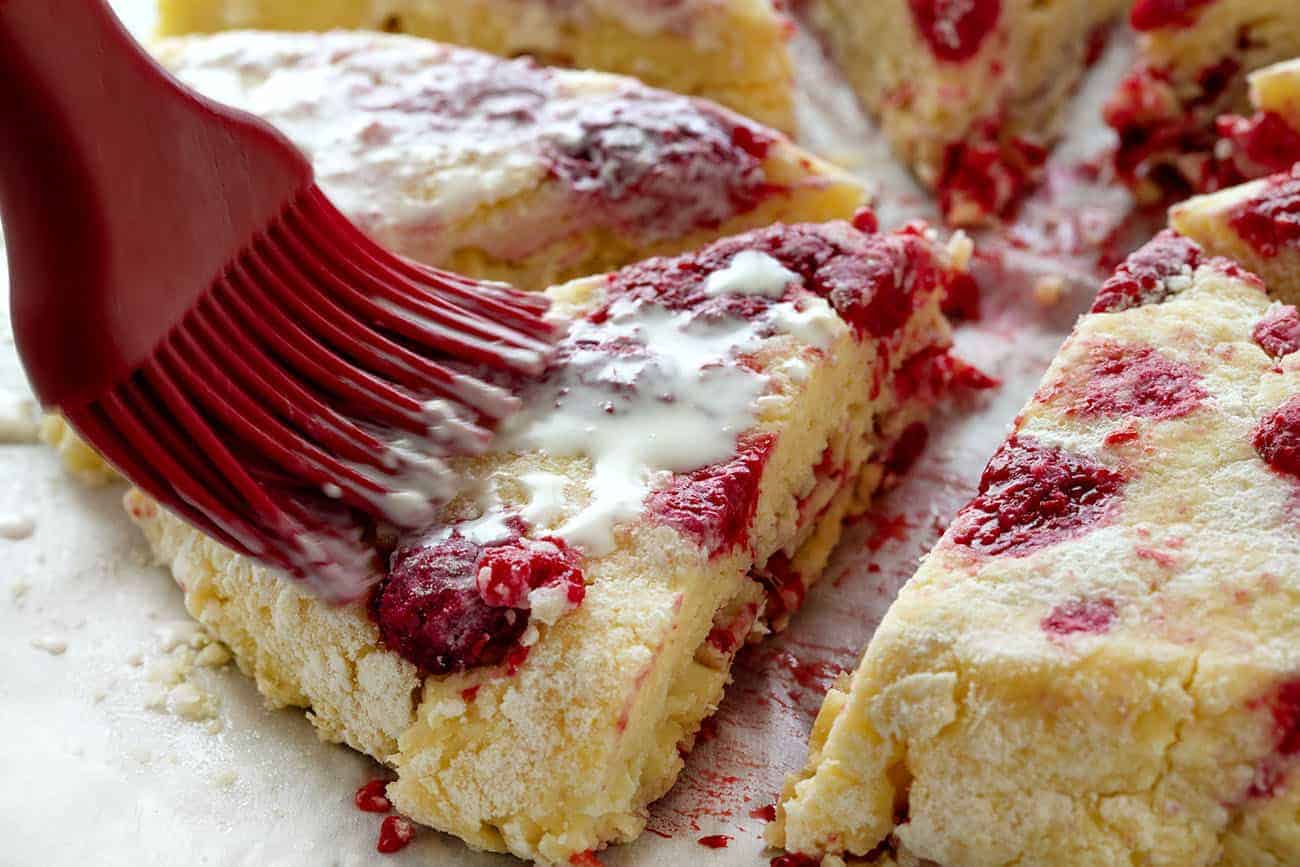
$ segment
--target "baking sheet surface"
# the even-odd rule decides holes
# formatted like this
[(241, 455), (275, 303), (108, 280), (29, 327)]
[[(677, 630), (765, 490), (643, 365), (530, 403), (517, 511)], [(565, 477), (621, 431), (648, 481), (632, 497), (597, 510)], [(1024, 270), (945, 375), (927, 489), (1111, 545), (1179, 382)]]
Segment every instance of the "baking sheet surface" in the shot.
[[(426, 830), (399, 856), (375, 855), (379, 819), (352, 806), (354, 789), (378, 774), (374, 763), (342, 747), (320, 743), (299, 711), (265, 711), (252, 684), (231, 667), (195, 669), (188, 679), (217, 702), (215, 719), (197, 722), (151, 707), (179, 646), (191, 637), (180, 596), (164, 571), (148, 564), (143, 542), (120, 510), (121, 488), (86, 489), (67, 480), (51, 452), (31, 441), (30, 404), (14, 352), (7, 312), (7, 281), (0, 277), (0, 492), (0, 778), (0, 865), (274, 865), (431, 864), (482, 867), (520, 862), (471, 852), (456, 840)], [(637, 843), (601, 854), (606, 865), (765, 864), (760, 821), (750, 813), (773, 802), (785, 776), (803, 763), (806, 736), (826, 685), (851, 667), (896, 592), (974, 485), (980, 471), (1096, 286), (1099, 264), (1126, 250), (1125, 231), (1133, 228), (1127, 196), (1094, 177), (1108, 140), (1099, 120), (1099, 106), (1126, 63), (1130, 47), (1117, 38), (1077, 98), (1067, 139), (1052, 159), (1049, 184), (1024, 209), (1016, 225), (982, 241), (978, 269), (986, 292), (984, 318), (958, 329), (959, 348), (966, 358), (1004, 381), (998, 390), (958, 398), (934, 420), (930, 449), (905, 483), (849, 530), (827, 575), (786, 634), (743, 652), (711, 736), (694, 751), (676, 788), (653, 808), (648, 831)], [(885, 226), (933, 212), (808, 39), (797, 44), (803, 99), (801, 122), (803, 142), (873, 181)], [(152, 0), (121, 0), (116, 4), (133, 27), (148, 30)], [(732, 838), (723, 849), (705, 849), (697, 839), (719, 833)]]

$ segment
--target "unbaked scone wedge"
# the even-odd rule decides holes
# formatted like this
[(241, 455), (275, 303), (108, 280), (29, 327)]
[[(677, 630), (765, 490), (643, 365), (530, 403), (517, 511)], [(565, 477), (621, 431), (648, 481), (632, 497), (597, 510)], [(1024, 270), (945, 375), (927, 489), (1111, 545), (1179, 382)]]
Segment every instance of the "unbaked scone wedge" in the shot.
[(1037, 180), (1049, 146), (1060, 131), (1062, 109), (1102, 44), (1108, 26), (1127, 4), (1122, 0), (870, 0), (809, 0), (808, 18), (868, 111), (878, 118), (894, 150), (924, 184), (937, 191), (947, 220), (958, 225), (978, 224), (1007, 213)]
[(1248, 74), (1269, 65), (1300, 56), (1300, 4), (1282, 0), (1136, 0), (1129, 20), (1139, 35), (1139, 56), (1133, 69), (1118, 88), (1106, 109), (1106, 119), (1120, 137), (1116, 163), (1120, 175), (1143, 203), (1184, 198), (1187, 194), (1220, 187), (1217, 122), (1221, 115), (1250, 113)]
[(404, 36), (342, 31), (323, 34), (244, 32), (161, 40), (151, 50), (181, 80), (215, 99), (255, 113), (284, 132), (312, 158), (320, 186), (345, 213), (382, 243), (422, 262), (535, 290), (658, 255), (693, 250), (718, 237), (780, 222), (811, 222), (850, 217), (866, 200), (862, 183), (794, 145), (784, 135), (707, 102), (653, 89), (626, 77), (546, 67)]
[(940, 865), (1288, 865), (1300, 863), (1300, 384), (1300, 314), (1268, 298), (1261, 281), (1227, 259), (1211, 257), (1190, 241), (1167, 231), (1137, 253), (1103, 287), (1093, 312), (1081, 320), (982, 476), (977, 495), (957, 516), (888, 612), (855, 673), (830, 692), (814, 727), (807, 769), (788, 783), (769, 839), (797, 854), (887, 852)]
[(815, 579), (845, 517), (862, 510), (875, 490), (906, 467), (924, 441), (926, 411), (964, 368), (948, 355), (949, 333), (939, 305), (954, 282), (964, 281), (968, 244), (960, 238), (942, 248), (920, 228), (880, 235), (865, 212), (856, 223), (778, 226), (717, 242), (697, 253), (651, 261), (547, 290), (571, 326), (548, 376), (524, 393), (524, 409), (503, 431), (493, 454), (459, 463), (466, 487), (436, 527), (399, 540), (380, 540), (391, 570), (367, 601), (331, 608), (283, 575), (227, 551), (134, 492), (126, 502), (160, 562), (169, 565), (193, 616), (227, 645), (273, 706), (304, 706), (323, 737), (347, 743), (391, 766), (399, 776), (388, 794), (405, 814), (482, 847), (552, 864), (640, 833), (647, 805), (672, 786), (702, 720), (716, 708), (738, 647), (788, 616)]
[(161, 0), (160, 33), (175, 35), (231, 29), (315, 30), (361, 28), (414, 35), (475, 48), (506, 57), (531, 56), (544, 63), (608, 71), (637, 77), (653, 86), (710, 99), (789, 134), (794, 128), (792, 64), (788, 45), (793, 26), (776, 0), (569, 0), (355, 0), (306, 3), (301, 0)]
[[(862, 184), (792, 144), (785, 136), (711, 104), (649, 88), (627, 77), (552, 69), (408, 37), (366, 33), (309, 34), (241, 32), (163, 40), (153, 46), (156, 56), (183, 81), (215, 99), (258, 114), (281, 129), (312, 158), (321, 187), (344, 212), (384, 245), (408, 257), (475, 277), (499, 279), (531, 291), (657, 255), (694, 249), (718, 237), (776, 223), (849, 218), (867, 199)], [(77, 477), (99, 482), (113, 474), (58, 418), (45, 422), (45, 435)]]

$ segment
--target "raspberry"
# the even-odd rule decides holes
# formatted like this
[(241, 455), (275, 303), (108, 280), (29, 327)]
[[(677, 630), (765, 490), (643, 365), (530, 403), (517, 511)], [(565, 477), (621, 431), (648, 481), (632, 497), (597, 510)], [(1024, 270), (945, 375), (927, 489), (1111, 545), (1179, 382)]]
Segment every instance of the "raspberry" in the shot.
[(928, 242), (918, 235), (898, 234), (867, 236), (860, 252), (832, 260), (823, 267), (814, 290), (825, 296), (831, 305), (857, 334), (882, 339), (896, 333), (907, 321), (917, 305), (919, 293), (939, 287), (946, 279), (933, 256)]
[(1188, 364), (1168, 358), (1149, 346), (1103, 341), (1090, 346), (1086, 363), (1073, 368), (1064, 380), (1045, 389), (1039, 396), (1040, 401), (1065, 400), (1067, 414), (1088, 417), (1139, 417), (1163, 420), (1185, 416), (1201, 404), (1207, 394), (1200, 385), (1201, 376)]
[(879, 232), (879, 221), (878, 217), (873, 209), (869, 207), (863, 207), (854, 213), (851, 222), (853, 227), (866, 234), (873, 234)]
[(1287, 756), (1300, 754), (1300, 679), (1284, 683), (1280, 686), (1272, 704), (1272, 710), (1277, 738), (1277, 752)]
[(386, 813), (392, 809), (391, 803), (386, 796), (387, 780), (378, 779), (369, 782), (358, 789), (354, 797), (354, 801), (357, 808), (365, 812)]
[(951, 541), (985, 555), (1023, 556), (1044, 547), (1076, 536), (1109, 517), (1127, 479), (1124, 474), (1063, 451), (1013, 434), (991, 459), (981, 478), (978, 495), (953, 519)]
[(1253, 328), (1252, 336), (1256, 343), (1270, 356), (1278, 359), (1300, 350), (1300, 315), (1294, 307), (1288, 305), (1272, 311)]
[(1252, 435), (1252, 443), (1256, 451), (1269, 466), (1279, 472), (1300, 478), (1300, 397), (1293, 397), (1259, 422)]
[(1248, 178), (1276, 172), (1285, 172), (1300, 160), (1300, 133), (1278, 114), (1271, 112), (1261, 112), (1248, 119), (1231, 115), (1218, 118), (1216, 124), (1220, 136), (1231, 141), (1246, 164), (1235, 173), (1227, 173), (1222, 182), (1225, 186)]
[(941, 209), (950, 220), (974, 223), (993, 216), (1009, 216), (1028, 190), (1038, 182), (1048, 151), (1039, 144), (1020, 138), (1004, 141), (1000, 121), (993, 119), (982, 124), (978, 132), (964, 141), (950, 143), (945, 148), (942, 168), (936, 184), (939, 193)]
[(1078, 633), (1103, 633), (1109, 630), (1117, 615), (1117, 606), (1111, 599), (1103, 599), (1094, 600), (1077, 600), (1058, 605), (1040, 623), (1041, 628), (1047, 633), (1060, 636)]
[(412, 821), (400, 816), (389, 816), (383, 821), (377, 846), (377, 851), (383, 854), (391, 854), (402, 850), (412, 841), (415, 835), (415, 829)]
[(1137, 0), (1131, 11), (1130, 17), (1131, 27), (1140, 32), (1168, 28), (1182, 28), (1190, 26), (1195, 23), (1197, 11), (1215, 0)]
[(913, 422), (904, 430), (890, 447), (883, 459), (883, 464), (890, 475), (896, 477), (906, 474), (920, 457), (929, 441), (929, 428), (924, 422)]
[(565, 584), (572, 588), (582, 587), (581, 574), (575, 567), (577, 555), (558, 540), (531, 542), (520, 540), (520, 544), (497, 546), (484, 549), (477, 564), (477, 578), (478, 590), (484, 601), (493, 606), (519, 609), (528, 607), (528, 595), (531, 590), (539, 587)]
[(597, 100), (584, 104), (575, 117), (559, 119), (565, 134), (554, 136), (546, 145), (551, 174), (588, 199), (595, 210), (614, 225), (653, 238), (677, 237), (699, 227), (713, 227), (733, 215), (751, 210), (777, 189), (766, 180), (762, 163), (775, 138), (759, 126), (684, 97), (638, 90), (617, 101)]
[(407, 545), (395, 552), (388, 577), (373, 591), (369, 608), (386, 645), (429, 674), (443, 674), (503, 663), (515, 649), (529, 622), (528, 594), (532, 589), (559, 584), (567, 585), (569, 603), (580, 604), (585, 591), (577, 554), (558, 540), (535, 541), (516, 537), (502, 544), (484, 548), (457, 534), (430, 544)]
[(974, 56), (998, 22), (1001, 11), (1001, 0), (908, 0), (915, 26), (929, 45), (935, 57), (945, 62), (962, 62)]
[(1202, 249), (1194, 242), (1170, 230), (1163, 230), (1152, 240), (1131, 255), (1101, 287), (1091, 309), (1094, 313), (1117, 312), (1163, 301), (1180, 291), (1180, 286), (1170, 280), (1177, 277), (1190, 278), (1195, 268), (1201, 263)]
[(979, 320), (981, 315), (981, 294), (979, 285), (973, 276), (965, 271), (952, 274), (948, 282), (947, 294), (943, 304), (943, 312), (951, 319), (974, 322)]
[(1274, 754), (1268, 756), (1257, 766), (1255, 775), (1246, 793), (1247, 798), (1272, 798), (1286, 783), (1294, 768), (1294, 756), (1300, 753), (1300, 678), (1282, 683), (1277, 689), (1268, 704), (1273, 720), (1275, 739)]
[(790, 853), (777, 856), (770, 860), (770, 867), (817, 867), (822, 863), (820, 858), (797, 853)]
[(726, 553), (747, 542), (749, 530), (758, 503), (758, 491), (763, 469), (775, 442), (775, 435), (766, 434), (741, 442), (736, 456), (731, 460), (676, 477), (669, 486), (650, 495), (647, 503), (649, 512), (665, 523), (694, 538), (713, 555)]

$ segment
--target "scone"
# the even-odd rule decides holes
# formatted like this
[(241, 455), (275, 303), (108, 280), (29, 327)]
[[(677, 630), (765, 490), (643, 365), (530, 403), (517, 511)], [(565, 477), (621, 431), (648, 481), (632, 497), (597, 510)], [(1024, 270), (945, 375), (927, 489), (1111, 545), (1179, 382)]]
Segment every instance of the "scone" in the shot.
[(792, 64), (788, 44), (793, 26), (777, 0), (464, 0), (330, 0), (324, 3), (295, 0), (161, 0), (160, 33), (174, 35), (230, 29), (319, 30), (334, 28), (360, 28), (412, 34), (510, 57), (529, 55), (544, 63), (602, 70), (634, 76), (654, 86), (712, 100), (789, 134), (794, 128)]
[[(347, 215), (388, 248), (422, 262), (536, 291), (567, 279), (606, 271), (654, 255), (694, 249), (717, 237), (775, 223), (847, 218), (866, 201), (863, 185), (797, 147), (782, 135), (710, 104), (646, 87), (625, 77), (546, 68), (408, 37), (361, 33), (281, 34), (247, 32), (164, 40), (153, 46), (158, 58), (182, 80), (215, 99), (258, 114), (282, 130), (312, 158), (321, 187)], [(78, 477), (93, 481), (112, 476), (107, 466), (56, 418), (45, 423), (45, 435)]]
[(1180, 232), (1192, 238), (1214, 254), (1230, 256), (1264, 279), (1272, 293), (1289, 303), (1300, 304), (1300, 166), (1289, 173), (1275, 175), (1214, 193), (1192, 198), (1170, 209), (1170, 223)]
[(877, 117), (898, 155), (925, 185), (937, 191), (947, 220), (958, 225), (976, 224), (1007, 213), (1038, 177), (1049, 146), (1058, 133), (1063, 106), (1102, 44), (1108, 24), (1121, 13), (1125, 0), (871, 0), (810, 0), (807, 16), (868, 111)]
[(793, 145), (785, 136), (709, 103), (656, 90), (619, 76), (541, 67), (527, 60), (509, 60), (410, 37), (357, 32), (306, 34), (241, 32), (159, 41), (152, 50), (182, 80), (213, 98), (257, 114), (277, 126), (312, 157), (321, 187), (344, 212), (382, 243), (413, 259), (532, 290), (602, 272), (651, 256), (692, 250), (718, 237), (769, 224), (847, 218), (864, 203), (863, 184)]
[(1212, 258), (1187, 239), (1167, 231), (1137, 253), (1104, 285), (1091, 314), (1081, 320), (980, 479), (978, 494), (957, 516), (888, 612), (855, 674), (830, 692), (815, 724), (807, 769), (787, 785), (771, 840), (804, 855), (888, 850), (942, 865), (1292, 865), (1300, 863), (1300, 531), (1300, 313), (1267, 297), (1262, 282), (1228, 259)]
[(227, 645), (273, 706), (304, 706), (323, 738), (347, 743), (391, 766), (399, 777), (387, 791), (401, 812), (481, 847), (553, 864), (641, 833), (647, 805), (672, 786), (701, 722), (718, 705), (736, 649), (786, 618), (819, 575), (844, 518), (863, 510), (874, 491), (908, 466), (925, 442), (927, 409), (965, 369), (948, 354), (949, 334), (939, 304), (953, 283), (965, 281), (969, 243), (960, 238), (941, 248), (919, 227), (880, 235), (867, 211), (856, 223), (777, 226), (717, 242), (697, 253), (655, 260), (548, 290), (556, 312), (574, 320), (546, 377), (523, 393), (524, 408), (501, 432), (495, 453), (459, 463), (466, 487), (438, 525), (385, 546), (390, 573), (365, 601), (341, 609), (319, 601), (286, 576), (229, 552), (134, 492), (126, 503), (161, 563), (169, 565), (194, 617)]
[(1130, 75), (1122, 82), (1106, 109), (1106, 120), (1117, 131), (1120, 140), (1116, 160), (1119, 173), (1143, 202), (1179, 199), (1192, 192), (1216, 188), (1216, 124), (1220, 115), (1249, 113), (1247, 73), (1300, 55), (1300, 4), (1283, 0), (1137, 0), (1131, 14), (1131, 24), (1139, 33), (1139, 60)]

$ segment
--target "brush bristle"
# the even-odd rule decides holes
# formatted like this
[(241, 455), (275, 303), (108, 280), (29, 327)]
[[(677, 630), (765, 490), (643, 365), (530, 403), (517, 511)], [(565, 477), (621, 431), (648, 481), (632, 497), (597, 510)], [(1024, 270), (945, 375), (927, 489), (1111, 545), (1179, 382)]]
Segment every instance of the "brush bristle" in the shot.
[(68, 416), (134, 482), (196, 526), (243, 554), (286, 568), (331, 601), (346, 601), (362, 594), (382, 573), (367, 528), (381, 523), (413, 530), (431, 524), (459, 486), (451, 458), (481, 453), (490, 445), (493, 426), (518, 408), (517, 390), (544, 370), (559, 328), (546, 318), (547, 300), (497, 283), (480, 283), (408, 262), (373, 244), (312, 187), (245, 250), (133, 376), (100, 400)]

